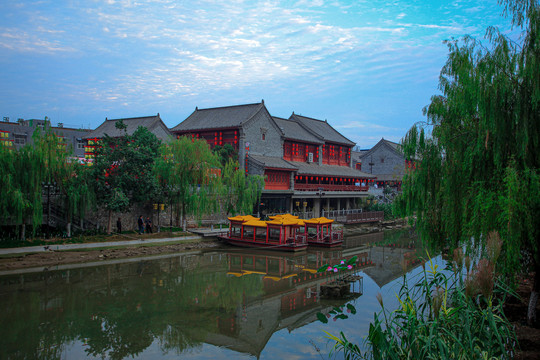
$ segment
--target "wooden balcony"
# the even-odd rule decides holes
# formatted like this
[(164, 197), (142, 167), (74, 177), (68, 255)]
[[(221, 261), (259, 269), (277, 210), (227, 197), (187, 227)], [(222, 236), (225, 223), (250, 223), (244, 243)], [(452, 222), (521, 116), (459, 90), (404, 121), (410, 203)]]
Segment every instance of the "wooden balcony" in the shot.
[(299, 191), (339, 191), (356, 192), (358, 191), (367, 192), (369, 188), (368, 186), (345, 185), (327, 184), (305, 184), (295, 183), (294, 190)]

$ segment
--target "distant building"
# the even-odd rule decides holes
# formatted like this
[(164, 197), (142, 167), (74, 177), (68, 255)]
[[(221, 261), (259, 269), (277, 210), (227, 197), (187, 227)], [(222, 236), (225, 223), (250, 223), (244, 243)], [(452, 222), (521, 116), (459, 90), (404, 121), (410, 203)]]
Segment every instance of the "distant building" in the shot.
[[(159, 114), (151, 116), (116, 119), (107, 119), (97, 128), (84, 136), (85, 148), (84, 157), (88, 160), (92, 161), (95, 156), (95, 149), (100, 146), (98, 142), (107, 135), (110, 137), (120, 137), (126, 134), (131, 135), (141, 126), (146, 128), (160, 140), (165, 141), (172, 138), (172, 134), (163, 122)], [(116, 128), (116, 122), (120, 120), (127, 126), (126, 130)]]
[(266, 179), (261, 202), (261, 210), (269, 213), (276, 212), (297, 212), (311, 210), (315, 216), (320, 216), (322, 208), (328, 209), (349, 209), (355, 199), (367, 196), (368, 183), (376, 177), (352, 168), (351, 151), (355, 143), (346, 138), (325, 121), (315, 119), (295, 114), (286, 119), (271, 116), (263, 101), (258, 103), (195, 110), (188, 118), (170, 130), (177, 136), (190, 136), (194, 138), (203, 139), (212, 147), (230, 144), (238, 153), (239, 165), (249, 174), (264, 175)]
[(400, 187), (405, 171), (406, 161), (401, 149), (401, 145), (397, 143), (386, 140), (383, 138), (372, 148), (368, 150), (362, 150), (358, 152), (353, 152), (353, 163), (355, 168), (369, 174), (375, 175), (377, 179), (375, 184), (379, 186), (387, 186), (385, 185)]
[(50, 120), (46, 118), (44, 119), (30, 119), (26, 120), (20, 119), (16, 122), (4, 121), (0, 122), (0, 145), (9, 147), (18, 150), (28, 144), (33, 144), (32, 136), (37, 128), (43, 129), (49, 128), (61, 139), (60, 143), (67, 149), (71, 148), (75, 157), (83, 159), (85, 151), (84, 148), (85, 142), (82, 138), (92, 130), (65, 128), (61, 122), (55, 127), (51, 126)]

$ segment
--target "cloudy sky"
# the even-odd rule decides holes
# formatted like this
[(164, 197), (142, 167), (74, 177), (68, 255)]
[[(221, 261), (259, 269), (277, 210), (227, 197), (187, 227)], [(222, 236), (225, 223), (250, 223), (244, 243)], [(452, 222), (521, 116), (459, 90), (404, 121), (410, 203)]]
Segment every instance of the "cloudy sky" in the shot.
[(241, 0), (40, 0), (0, 1), (0, 115), (12, 120), (49, 117), (55, 126), (58, 121), (70, 127), (96, 128), (106, 119), (158, 114), (170, 128), (185, 120), (196, 107), (203, 108), (260, 102), (263, 98), (271, 115), (288, 118), (292, 112), (325, 120), (362, 148), (369, 148), (382, 138), (398, 141), (415, 122), (423, 120), (422, 111), (432, 95), (437, 94), (438, 75), (446, 60), (447, 48), (443, 41), (468, 34), (483, 39), (486, 27), (494, 25), (504, 32), (510, 31), (509, 20), (501, 17), (502, 8), (495, 1), (389, 0), (326, 1), (322, 0), (257, 1)]

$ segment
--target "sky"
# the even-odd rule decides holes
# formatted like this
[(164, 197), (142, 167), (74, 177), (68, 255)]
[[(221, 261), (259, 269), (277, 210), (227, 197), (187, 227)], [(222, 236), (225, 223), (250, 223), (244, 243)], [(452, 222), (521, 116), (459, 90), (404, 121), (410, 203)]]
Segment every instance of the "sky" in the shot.
[(398, 142), (414, 123), (425, 120), (421, 109), (429, 104), (431, 96), (439, 94), (437, 77), (449, 54), (445, 40), (471, 35), (483, 41), (487, 26), (496, 26), (504, 33), (511, 33), (510, 20), (502, 16), (502, 7), (495, 1), (389, 0), (325, 1), (171, 0), (3, 0), (0, 4), (0, 116), (16, 120), (49, 117), (53, 125), (61, 122), (67, 127), (95, 129), (107, 118), (111, 119), (154, 115), (158, 113), (167, 126), (174, 127), (187, 118), (195, 109), (255, 103), (263, 99), (271, 115), (286, 118), (294, 113), (326, 121), (364, 150), (370, 148), (382, 138)]

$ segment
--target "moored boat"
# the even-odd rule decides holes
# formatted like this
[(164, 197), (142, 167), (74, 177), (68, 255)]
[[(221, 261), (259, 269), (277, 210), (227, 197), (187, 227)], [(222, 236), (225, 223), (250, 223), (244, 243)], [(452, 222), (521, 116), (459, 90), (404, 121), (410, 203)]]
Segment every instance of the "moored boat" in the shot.
[(334, 247), (341, 246), (343, 242), (343, 230), (332, 230), (332, 224), (335, 220), (321, 217), (302, 221), (305, 223), (305, 230), (307, 241), (310, 246), (329, 247)]
[(343, 231), (332, 231), (332, 226), (333, 220), (323, 217), (304, 220), (289, 214), (271, 216), (269, 221), (263, 221), (250, 215), (230, 217), (229, 219), (230, 223), (229, 230), (226, 235), (219, 236), (219, 238), (233, 245), (257, 248), (264, 248), (273, 250), (294, 251), (306, 250), (307, 246), (334, 247), (341, 246), (343, 241)]
[(269, 221), (263, 221), (250, 215), (245, 216), (237, 216), (229, 218), (230, 224), (228, 234), (219, 236), (219, 238), (233, 245), (247, 247), (286, 251), (299, 251), (306, 250), (308, 245), (305, 234), (299, 233), (303, 227), (303, 221), (292, 217), (273, 219)]

